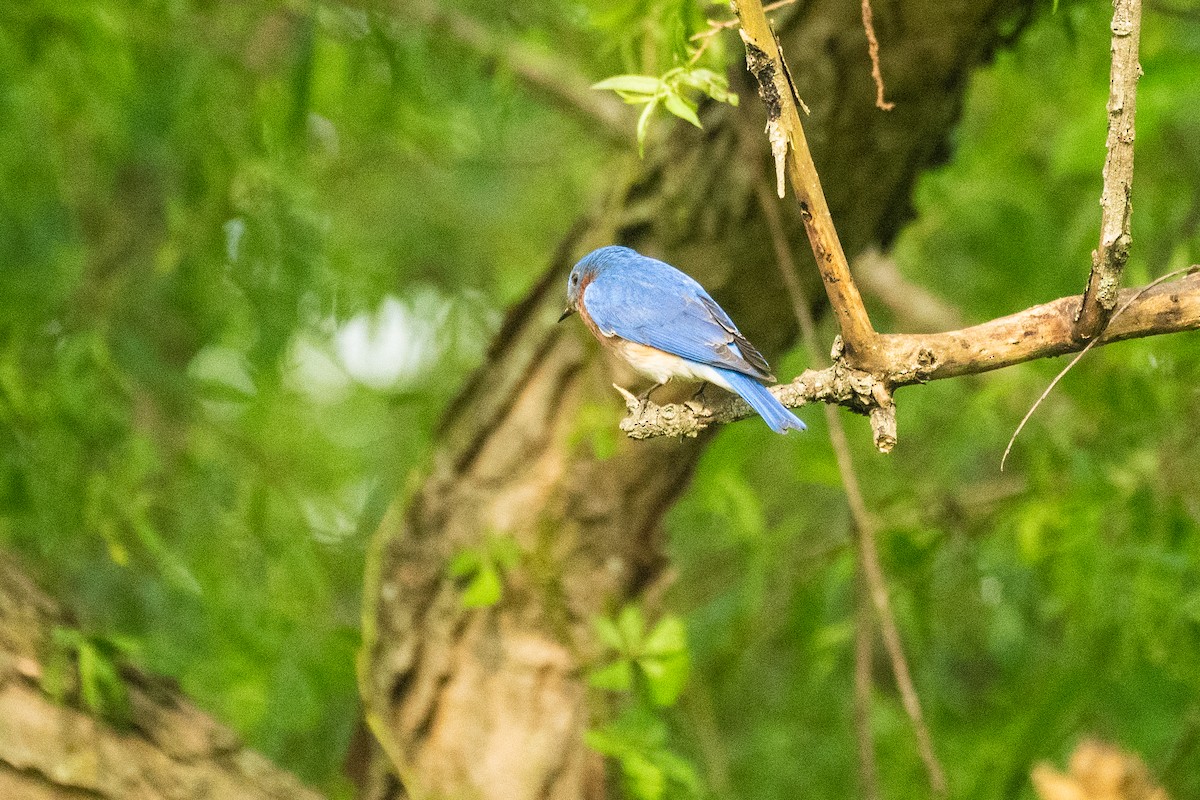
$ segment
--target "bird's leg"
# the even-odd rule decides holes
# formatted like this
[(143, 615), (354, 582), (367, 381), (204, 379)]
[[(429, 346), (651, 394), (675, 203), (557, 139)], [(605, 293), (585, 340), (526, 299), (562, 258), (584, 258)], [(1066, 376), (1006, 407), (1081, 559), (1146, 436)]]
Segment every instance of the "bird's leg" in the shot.
[(699, 387), (689, 400), (692, 401), (698, 401), (702, 402), (704, 393), (708, 385), (708, 381), (702, 381)]
[(649, 402), (651, 393), (666, 384), (662, 382), (653, 385), (637, 396), (638, 400), (643, 403)]

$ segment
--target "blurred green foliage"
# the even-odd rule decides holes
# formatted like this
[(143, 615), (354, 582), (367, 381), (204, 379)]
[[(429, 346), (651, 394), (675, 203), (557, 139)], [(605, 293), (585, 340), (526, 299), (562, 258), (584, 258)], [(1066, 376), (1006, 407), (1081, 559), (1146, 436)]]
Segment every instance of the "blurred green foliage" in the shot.
[[(34, 0), (0, 5), (0, 543), (21, 551), (83, 620), (59, 640), (98, 709), (121, 706), (110, 669), (116, 650), (179, 680), (187, 692), (283, 765), (332, 792), (357, 713), (353, 668), (365, 543), (389, 501), (427, 459), (440, 410), (480, 358), (504, 308), (530, 285), (563, 233), (601, 190), (613, 152), (577, 120), (528, 96), (503, 65), (364, 5), (216, 3), (205, 0)], [(869, 500), (885, 524), (881, 541), (901, 627), (938, 748), (957, 797), (1030, 797), (1028, 766), (1039, 758), (1061, 759), (1089, 732), (1140, 751), (1177, 797), (1200, 796), (1200, 444), (1200, 375), (1194, 338), (1180, 335), (1091, 352), (1034, 416), (1003, 476), (996, 467), (1010, 431), (1060, 365), (1045, 363), (903, 391), (900, 448), (888, 459), (868, 452), (865, 423), (851, 422)], [(689, 495), (668, 517), (679, 578), (670, 600), (688, 629), (645, 625), (631, 639), (612, 621), (610, 666), (658, 680), (660, 703), (632, 703), (594, 730), (591, 744), (618, 759), (634, 795), (844, 798), (856, 777), (851, 708), (855, 586), (847, 513), (819, 414), (806, 414), (813, 430), (798, 443), (751, 424), (729, 426), (707, 453)], [(979, 320), (1081, 290), (1096, 236), (1108, 63), (1108, 4), (1079, 0), (1045, 16), (974, 80), (952, 163), (920, 181), (917, 217), (896, 245), (902, 269)], [(1130, 283), (1200, 260), (1200, 81), (1200, 25), (1146, 8)], [(703, 9), (686, 0), (518, 4), (454, 3), (499, 34), (572, 59), (588, 76), (662, 75), (686, 62), (685, 35), (703, 28)], [(903, 710), (881, 655), (872, 721), (885, 796), (918, 796), (925, 781)], [(456, 567), (478, 605), (493, 601), (509, 562), (502, 548), (462, 556)], [(597, 412), (580, 434), (612, 450), (613, 435)], [(796, 352), (778, 366), (783, 377), (805, 366)], [(719, 36), (707, 57), (726, 59)]]
[[(177, 677), (186, 691), (282, 764), (320, 785), (333, 785), (358, 712), (353, 672), (365, 541), (400, 484), (424, 462), (440, 410), (480, 358), (505, 305), (520, 295), (591, 196), (602, 152), (574, 121), (534, 102), (477, 56), (396, 20), (341, 5), (37, 0), (0, 5), (0, 434), (0, 541), (24, 552), (90, 629), (130, 638), (145, 667)], [(84, 636), (73, 645), (80, 661), (97, 651)]]
[(669, 725), (660, 710), (676, 705), (690, 673), (690, 653), (683, 621), (675, 615), (665, 615), (650, 627), (640, 606), (629, 603), (612, 619), (600, 616), (593, 621), (596, 634), (605, 651), (604, 662), (593, 667), (588, 674), (588, 684), (597, 689), (618, 693), (622, 697), (610, 720), (588, 731), (586, 737), (588, 746), (615, 760), (619, 766), (625, 790), (635, 800), (660, 800), (664, 797), (681, 798), (702, 796), (701, 783), (694, 765), (672, 750)]

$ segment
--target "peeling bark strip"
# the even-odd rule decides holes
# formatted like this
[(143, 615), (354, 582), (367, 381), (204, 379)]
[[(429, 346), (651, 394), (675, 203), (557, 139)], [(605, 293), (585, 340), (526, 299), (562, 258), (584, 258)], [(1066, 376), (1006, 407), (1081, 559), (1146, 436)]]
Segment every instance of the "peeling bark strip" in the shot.
[(236, 735), (188, 703), (164, 682), (122, 669), (131, 705), (131, 727), (120, 731), (78, 709), (52, 701), (39, 687), (52, 648), (51, 631), (71, 623), (64, 613), (8, 556), (0, 553), (0, 798), (18, 800), (112, 800), (203, 797), (207, 800), (319, 800), (319, 795), (241, 744)]
[(776, 192), (781, 199), (785, 197), (786, 158), (788, 149), (788, 139), (783, 126), (779, 88), (775, 80), (775, 64), (762, 49), (758, 47), (741, 31), (747, 54), (747, 68), (757, 81), (760, 94), (767, 112), (767, 122), (766, 131), (772, 152), (776, 175)]
[[(1086, 345), (1074, 337), (1072, 322), (1082, 298), (1073, 295), (1011, 315), (957, 331), (929, 334), (882, 334), (880, 369), (870, 372), (853, 369), (839, 356), (830, 368), (806, 371), (789, 383), (771, 387), (771, 391), (789, 409), (815, 402), (834, 403), (881, 420), (875, 434), (877, 448), (886, 453), (894, 443), (894, 412), (889, 391), (900, 386), (989, 371), (1028, 361), (1079, 351)], [(1133, 302), (1125, 312), (1112, 320), (1098, 344), (1171, 333), (1200, 330), (1200, 274), (1192, 274), (1177, 282), (1154, 287)], [(660, 436), (694, 436), (714, 424), (740, 420), (755, 414), (740, 398), (729, 396), (715, 402), (660, 405), (627, 397), (628, 414), (620, 426), (631, 438), (642, 439)], [(1117, 297), (1126, 302), (1141, 290), (1125, 289)], [(890, 442), (884, 427), (890, 416)]]
[(1114, 15), (1112, 21), (1110, 92), (1107, 108), (1108, 114), (1107, 155), (1103, 170), (1102, 215), (1099, 247), (1092, 253), (1092, 266), (1080, 313), (1075, 325), (1075, 336), (1085, 341), (1098, 335), (1109, 321), (1117, 304), (1117, 293), (1130, 248), (1131, 193), (1133, 176), (1136, 99), (1136, 89), (1141, 70), (1138, 60), (1141, 10), (1141, 0), (1114, 0)]

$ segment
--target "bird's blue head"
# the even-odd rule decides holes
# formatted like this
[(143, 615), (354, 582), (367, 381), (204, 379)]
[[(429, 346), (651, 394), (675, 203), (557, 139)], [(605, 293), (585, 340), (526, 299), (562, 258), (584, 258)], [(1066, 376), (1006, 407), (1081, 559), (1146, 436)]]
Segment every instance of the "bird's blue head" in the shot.
[(578, 310), (584, 287), (608, 268), (618, 263), (640, 257), (637, 252), (628, 247), (613, 245), (594, 250), (582, 258), (573, 268), (568, 279), (567, 292), (567, 305), (559, 320), (560, 322)]

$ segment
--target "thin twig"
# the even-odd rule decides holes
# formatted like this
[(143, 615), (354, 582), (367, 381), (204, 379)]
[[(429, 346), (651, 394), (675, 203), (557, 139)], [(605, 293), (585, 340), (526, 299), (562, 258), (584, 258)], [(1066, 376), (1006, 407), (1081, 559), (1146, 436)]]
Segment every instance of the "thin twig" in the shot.
[[(740, 21), (736, 18), (722, 21), (708, 20), (709, 28), (705, 30), (692, 35), (688, 40), (695, 41), (709, 39), (722, 31), (738, 26)], [(791, 4), (797, 0), (777, 0), (764, 6), (764, 12), (770, 12)]]
[[(1061, 379), (1097, 344), (1101, 342), (1101, 338), (1094, 338), (1058, 373), (1027, 412), (1011, 436), (1003, 454), (999, 469), (1003, 471), (1008, 456), (1017, 438), (1033, 414)], [(1200, 267), (1195, 265), (1165, 274), (1144, 287), (1127, 300), (1111, 317), (1110, 322), (1114, 321), (1122, 314), (1138, 299), (1156, 286), (1171, 278), (1186, 273), (1194, 272)]]
[(760, 0), (735, 0), (732, 5), (742, 25), (740, 33), (746, 48), (748, 70), (755, 77), (767, 111), (767, 131), (776, 163), (778, 189), (781, 196), (785, 171), (792, 185), (818, 268), (842, 335), (848, 363), (859, 368), (871, 368), (878, 342), (841, 244), (805, 137), (796, 101), (797, 93), (789, 78), (776, 40)]
[(1099, 245), (1092, 255), (1092, 267), (1075, 329), (1076, 335), (1082, 340), (1093, 339), (1105, 328), (1116, 306), (1118, 289), (1130, 248), (1131, 191), (1133, 177), (1136, 89), (1141, 70), (1138, 60), (1141, 12), (1141, 0), (1113, 0), (1114, 10), (1112, 21), (1110, 92), (1107, 107), (1108, 115), (1107, 154), (1103, 170), (1102, 215)]
[(865, 582), (861, 576), (856, 581), (855, 666), (854, 720), (858, 751), (860, 787), (864, 800), (879, 800), (879, 782), (876, 756), (870, 718), (873, 683), (872, 677), (873, 643), (874, 628), (870, 595)]
[(893, 109), (896, 104), (885, 100), (885, 89), (880, 64), (879, 54), (880, 50), (873, 23), (873, 11), (869, 0), (862, 0), (861, 6), (863, 26), (868, 43), (868, 51), (872, 67), (871, 74), (876, 87), (876, 106), (882, 110), (889, 111)]
[(898, 628), (892, 611), (876, 543), (876, 525), (866, 508), (851, 458), (849, 445), (837, 410), (826, 404), (825, 411), (829, 423), (830, 437), (856, 530), (861, 561), (883, 640), (903, 704), (914, 730), (919, 753), (929, 775), (930, 786), (935, 796), (945, 797), (948, 791), (944, 772), (937, 758), (903, 649)]
[[(876, 543), (876, 523), (868, 511), (859, 482), (841, 416), (833, 405), (826, 404), (824, 408), (831, 442), (856, 533), (861, 566), (902, 701), (913, 727), (920, 755), (926, 767), (934, 794), (939, 797), (946, 796), (947, 788), (943, 769), (937, 759), (903, 649), (898, 628), (892, 611)], [(774, 199), (761, 181), (755, 181), (759, 204), (769, 228), (778, 266), (786, 287), (807, 350), (814, 361), (822, 360), (814, 323)]]

